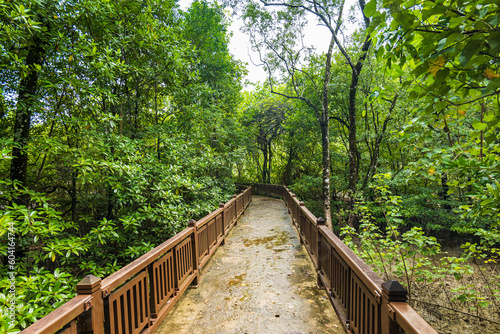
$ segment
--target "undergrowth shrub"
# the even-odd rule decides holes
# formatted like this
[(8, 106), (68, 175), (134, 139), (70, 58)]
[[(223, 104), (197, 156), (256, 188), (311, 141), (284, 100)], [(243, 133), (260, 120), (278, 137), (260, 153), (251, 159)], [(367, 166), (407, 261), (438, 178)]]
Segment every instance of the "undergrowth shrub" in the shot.
[(480, 243), (466, 243), (462, 245), (463, 253), (458, 256), (450, 256), (441, 250), (441, 245), (437, 242), (435, 237), (426, 235), (421, 227), (404, 228), (405, 222), (402, 216), (401, 197), (393, 195), (384, 182), (384, 176), (378, 176), (379, 182), (372, 186), (376, 195), (373, 202), (377, 204), (385, 221), (382, 225), (374, 217), (368, 205), (362, 201), (357, 202), (353, 211), (360, 219), (359, 230), (349, 226), (342, 228), (341, 234), (345, 243), (385, 280), (394, 279), (400, 281), (407, 289), (410, 304), (431, 302), (458, 312), (464, 312), (484, 320), (496, 321), (500, 320), (500, 275), (497, 264), (500, 258), (500, 249), (498, 245), (500, 235), (496, 229), (488, 231), (479, 228), (476, 233)]

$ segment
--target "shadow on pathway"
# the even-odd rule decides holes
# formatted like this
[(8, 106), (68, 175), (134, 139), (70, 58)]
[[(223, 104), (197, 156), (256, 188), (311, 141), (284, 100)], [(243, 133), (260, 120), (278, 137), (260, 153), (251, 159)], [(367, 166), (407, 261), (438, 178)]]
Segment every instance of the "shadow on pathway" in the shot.
[(226, 244), (218, 249), (212, 258), (203, 269), (201, 275), (201, 283), (197, 289), (188, 289), (155, 333), (159, 334), (199, 334), (226, 333), (269, 334), (344, 333), (340, 323), (324, 291), (317, 288), (315, 270), (305, 250), (301, 245), (283, 201), (266, 197), (253, 196), (253, 200), (236, 225), (226, 238)]

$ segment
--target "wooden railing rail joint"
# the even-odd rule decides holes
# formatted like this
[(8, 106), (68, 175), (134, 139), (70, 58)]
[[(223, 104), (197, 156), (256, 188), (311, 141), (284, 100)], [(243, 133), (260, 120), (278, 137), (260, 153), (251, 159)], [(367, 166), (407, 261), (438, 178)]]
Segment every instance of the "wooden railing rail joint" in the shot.
[(84, 304), (84, 311), (88, 311), (93, 305), (93, 297), (91, 297), (85, 301)]
[(111, 294), (110, 287), (108, 286), (101, 288), (102, 292), (102, 298), (106, 298), (107, 297)]
[(83, 295), (92, 294), (98, 290), (99, 288), (100, 290), (102, 280), (100, 278), (93, 275), (86, 275), (78, 284), (77, 283), (76, 290), (79, 295)]
[(379, 291), (375, 290), (374, 289), (373, 293), (378, 304), (379, 302), (379, 305), (381, 301), (381, 297), (382, 297)]
[(387, 305), (388, 313), (391, 320), (395, 321), (395, 310), (390, 306), (392, 305)]

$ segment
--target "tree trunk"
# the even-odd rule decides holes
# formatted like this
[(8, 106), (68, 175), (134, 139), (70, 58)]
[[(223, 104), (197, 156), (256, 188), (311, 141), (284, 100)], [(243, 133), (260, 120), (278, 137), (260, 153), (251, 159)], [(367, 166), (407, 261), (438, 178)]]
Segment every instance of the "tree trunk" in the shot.
[(263, 156), (262, 173), (262, 183), (266, 183), (267, 178), (267, 174), (268, 156), (267, 145), (264, 144), (262, 151), (263, 152)]
[[(349, 124), (348, 140), (349, 150), (348, 156), (349, 158), (349, 178), (348, 182), (349, 200), (349, 209), (353, 210), (357, 186), (358, 172), (359, 166), (357, 144), (356, 112), (356, 98), (358, 85), (361, 72), (371, 44), (371, 36), (367, 35), (361, 49), (362, 53), (356, 64), (352, 68), (352, 73), (349, 94), (348, 120)], [(364, 14), (365, 0), (358, 0), (365, 23), (366, 28), (370, 26), (370, 21)], [(354, 216), (350, 213), (348, 220), (349, 226), (353, 225)]]
[(333, 226), (331, 218), (331, 205), (330, 182), (330, 163), (329, 140), (329, 121), (320, 123), (322, 142), (322, 158), (323, 174), (322, 172), (323, 180), (323, 209), (325, 216), (325, 223), (327, 224), (328, 228), (333, 229)]
[[(33, 39), (33, 44), (29, 46), (28, 53), (25, 64), (29, 70), (28, 74), (20, 80), (19, 91), (14, 128), (14, 146), (12, 152), (13, 158), (11, 162), (10, 175), (10, 179), (18, 181), (22, 187), (26, 187), (27, 175), (28, 154), (27, 149), (30, 131), (31, 116), (36, 104), (37, 99), (35, 95), (38, 87), (38, 71), (35, 67), (43, 66), (43, 59), (45, 52), (40, 38), (35, 36)], [(16, 204), (22, 205), (27, 205), (28, 198), (22, 196), (15, 200)]]
[[(349, 179), (348, 181), (349, 197), (354, 198), (356, 192), (357, 180), (358, 176), (357, 159), (358, 154), (357, 149), (357, 139), (356, 116), (356, 99), (357, 87), (359, 79), (358, 70), (354, 70), (352, 74), (349, 96), (348, 119), (349, 123), (348, 136), (349, 153), (348, 151), (349, 163)], [(361, 69), (361, 66), (358, 67)]]
[[(376, 140), (370, 159), (370, 164), (361, 189), (364, 190), (366, 187), (370, 179), (375, 175), (378, 162), (380, 146), (382, 139), (382, 135), (380, 135)], [(368, 146), (368, 141), (367, 144)]]
[(333, 226), (331, 214), (331, 191), (330, 186), (331, 182), (330, 165), (329, 134), (329, 109), (328, 88), (331, 78), (331, 59), (335, 42), (334, 36), (332, 35), (326, 57), (324, 81), (323, 80), (322, 103), (322, 111), (319, 120), (321, 132), (322, 144), (322, 150), (323, 198), (323, 207), (325, 223), (329, 229), (333, 230)]
[(267, 183), (271, 184), (270, 175), (271, 177), (272, 163), (272, 150), (271, 143), (270, 140), (267, 146), (268, 148), (268, 160), (267, 177)]

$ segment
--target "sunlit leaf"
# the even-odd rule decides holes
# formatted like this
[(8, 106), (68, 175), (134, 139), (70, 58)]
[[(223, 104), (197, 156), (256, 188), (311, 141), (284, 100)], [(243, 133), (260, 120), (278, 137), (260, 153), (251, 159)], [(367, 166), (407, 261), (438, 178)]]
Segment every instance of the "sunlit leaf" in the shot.
[(431, 74), (435, 76), (438, 71), (445, 65), (446, 61), (446, 60), (442, 55), (435, 60), (430, 63), (428, 70)]

